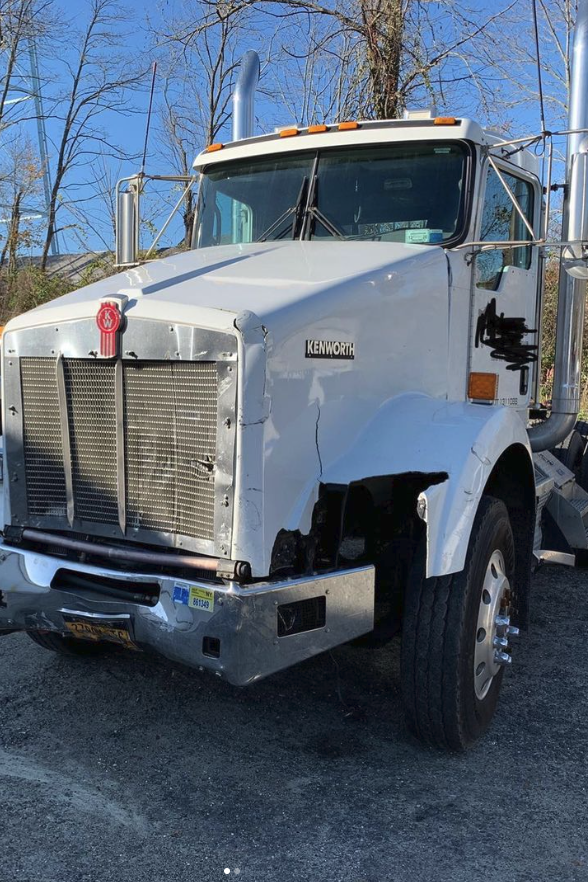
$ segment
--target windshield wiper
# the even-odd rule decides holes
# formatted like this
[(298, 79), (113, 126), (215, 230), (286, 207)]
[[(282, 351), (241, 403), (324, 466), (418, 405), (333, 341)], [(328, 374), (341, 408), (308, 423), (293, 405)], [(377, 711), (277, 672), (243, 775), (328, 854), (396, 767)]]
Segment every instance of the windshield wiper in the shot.
[[(316, 205), (318, 189), (318, 176), (314, 175), (308, 201), (308, 215), (316, 221), (319, 221), (324, 228), (334, 237), (341, 239), (347, 238), (344, 232), (340, 229), (320, 211)], [(312, 233), (312, 229), (308, 232)]]
[(308, 186), (308, 177), (305, 176), (302, 183), (300, 192), (295, 207), (295, 214), (292, 232), (292, 239), (296, 239), (299, 234), (300, 226), (303, 221), (305, 212), (306, 204), (305, 204)]
[(293, 227), (292, 232), (292, 239), (296, 238), (297, 231), (304, 212), (304, 203), (308, 182), (308, 178), (304, 176), (301, 186), (300, 191), (295, 204), (282, 213), (257, 239), (258, 242), (266, 241), (269, 236), (280, 227), (287, 218), (294, 214), (294, 219), (292, 224), (276, 238), (283, 238), (286, 234), (291, 225)]
[[(304, 177), (296, 203), (281, 214), (258, 238), (258, 242), (266, 241), (290, 216), (294, 215), (293, 222), (275, 238), (282, 240), (292, 226), (292, 239), (296, 239), (300, 234), (305, 239), (305, 229), (310, 218), (319, 222), (334, 238), (345, 239), (345, 234), (328, 218), (317, 208), (316, 204), (318, 185), (317, 175), (313, 175), (307, 201), (306, 196), (308, 188), (308, 177)], [(301, 225), (303, 225), (301, 234)]]

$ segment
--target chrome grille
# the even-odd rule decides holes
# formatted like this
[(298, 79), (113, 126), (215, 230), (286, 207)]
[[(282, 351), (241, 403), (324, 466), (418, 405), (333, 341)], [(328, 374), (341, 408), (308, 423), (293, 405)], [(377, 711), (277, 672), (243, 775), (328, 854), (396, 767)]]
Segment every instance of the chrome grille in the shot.
[(50, 366), (47, 359), (26, 358), (21, 360), (21, 377), (23, 402), (25, 476), (26, 476), (28, 511), (32, 517), (65, 517), (67, 509), (65, 477), (63, 463), (59, 405), (55, 365)]
[(125, 416), (127, 503), (127, 520), (129, 527), (212, 538), (214, 530), (214, 486), (212, 470), (216, 452), (217, 396), (217, 374), (215, 363), (170, 362), (165, 364), (128, 365), (125, 369)]
[[(124, 476), (127, 534), (140, 530), (174, 534), (206, 540), (214, 540), (215, 472), (218, 410), (218, 375), (216, 362), (123, 362), (123, 383), (122, 410), (124, 442)], [(85, 359), (64, 359), (63, 364), (76, 524), (86, 521), (109, 525), (119, 525), (119, 507), (117, 469), (117, 420), (114, 363)], [(38, 519), (67, 516), (67, 504), (59, 400), (55, 360), (47, 358), (21, 358), (27, 514)]]
[(116, 465), (116, 418), (114, 378), (115, 368), (113, 363), (81, 360), (64, 360), (64, 375), (66, 392), (70, 441), (73, 490), (76, 517), (93, 522), (118, 524), (117, 474)]

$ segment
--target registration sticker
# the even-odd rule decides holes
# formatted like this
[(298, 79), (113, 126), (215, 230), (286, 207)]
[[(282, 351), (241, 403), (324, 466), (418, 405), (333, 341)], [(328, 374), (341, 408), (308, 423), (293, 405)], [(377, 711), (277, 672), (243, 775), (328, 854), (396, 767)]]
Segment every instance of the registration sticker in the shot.
[(198, 609), (207, 612), (212, 613), (214, 609), (214, 591), (209, 589), (183, 582), (175, 582), (173, 588), (173, 599), (174, 603), (184, 604), (193, 609)]
[(189, 595), (190, 587), (188, 583), (175, 583), (173, 587), (173, 599), (174, 603), (178, 603), (188, 605), (189, 599)]
[(212, 613), (214, 609), (214, 592), (215, 591), (199, 587), (191, 586), (189, 594), (189, 608), (198, 609), (207, 612)]

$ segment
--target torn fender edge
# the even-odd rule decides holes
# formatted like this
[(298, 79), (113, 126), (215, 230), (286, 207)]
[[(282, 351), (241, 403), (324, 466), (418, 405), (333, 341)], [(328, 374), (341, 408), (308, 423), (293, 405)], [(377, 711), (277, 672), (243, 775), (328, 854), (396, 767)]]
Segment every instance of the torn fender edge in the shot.
[(372, 476), (354, 481), (347, 485), (319, 483), (310, 515), (310, 523), (305, 530), (301, 523), (292, 529), (282, 528), (276, 534), (272, 550), (270, 574), (287, 570), (291, 573), (304, 574), (361, 563), (389, 567), (390, 563), (385, 561), (387, 549), (398, 548), (399, 543), (412, 544), (415, 537), (414, 526), (420, 522), (419, 499), (424, 514), (425, 503), (422, 492), (445, 482), (450, 478), (446, 472), (406, 472), (397, 474)]
[(420, 493), (417, 502), (417, 513), (426, 526), (426, 574), (427, 578), (435, 574), (439, 566), (443, 568), (450, 566), (453, 557), (461, 546), (469, 541), (469, 535), (478, 502), (478, 497), (471, 493), (464, 493), (464, 515), (457, 527), (448, 535), (447, 529), (437, 529), (442, 520), (448, 493), (448, 480), (442, 484), (432, 485)]

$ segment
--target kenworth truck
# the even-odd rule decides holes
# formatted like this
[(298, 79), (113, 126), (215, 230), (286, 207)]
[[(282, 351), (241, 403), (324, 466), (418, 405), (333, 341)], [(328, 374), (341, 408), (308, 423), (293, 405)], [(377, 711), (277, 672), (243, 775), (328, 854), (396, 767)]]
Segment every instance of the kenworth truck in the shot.
[[(587, 548), (588, 495), (582, 487), (584, 442), (574, 429), (578, 410), (586, 263), (588, 168), (588, 0), (580, 3), (574, 50), (562, 240), (550, 243), (551, 143), (549, 132), (511, 142), (467, 119), (408, 111), (402, 120), (294, 126), (259, 136), (253, 135), (253, 98), (260, 64), (254, 52), (246, 54), (235, 91), (233, 142), (210, 144), (194, 161), (200, 190), (191, 250), (160, 259), (138, 260), (139, 206), (145, 175), (122, 181), (118, 195), (117, 259), (122, 272), (13, 319), (3, 334), (4, 515), (0, 555), (0, 630), (21, 630), (46, 649), (69, 653), (97, 652), (109, 643), (153, 652), (243, 685), (370, 632), (402, 628), (401, 682), (408, 725), (422, 741), (459, 750), (476, 742), (493, 718), (512, 641), (527, 624), (530, 576), (534, 560), (568, 560)], [(550, 411), (542, 409), (539, 394), (541, 309), (544, 262), (549, 253), (561, 255), (555, 379)], [(543, 177), (535, 145), (544, 147)]]

